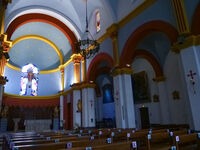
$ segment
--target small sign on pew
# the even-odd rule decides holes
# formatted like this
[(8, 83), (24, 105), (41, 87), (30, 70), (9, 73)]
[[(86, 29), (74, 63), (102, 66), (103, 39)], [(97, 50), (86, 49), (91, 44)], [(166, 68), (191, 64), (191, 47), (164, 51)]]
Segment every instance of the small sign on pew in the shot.
[(94, 136), (92, 136), (91, 135), (90, 140), (94, 140)]
[(107, 143), (110, 144), (112, 143), (112, 139), (111, 138), (107, 138)]
[(151, 134), (148, 134), (147, 138), (150, 140), (151, 138)]
[(119, 129), (118, 132), (121, 132), (121, 129)]
[(132, 133), (135, 133), (135, 130), (132, 130)]
[(84, 131), (80, 130), (80, 134), (81, 133)]
[(111, 134), (112, 138), (115, 134), (113, 131)]
[(78, 137), (81, 137), (81, 134), (78, 134)]
[(179, 142), (179, 136), (176, 136), (176, 142)]
[(45, 135), (40, 135), (40, 138), (43, 138), (44, 136)]
[(92, 150), (92, 147), (86, 147), (86, 150)]
[(134, 141), (132, 143), (132, 148), (137, 148), (137, 143), (138, 142)]
[(55, 139), (54, 141), (55, 143), (59, 143), (61, 141), (59, 139)]
[(50, 140), (52, 138), (50, 137), (46, 137), (46, 140)]
[(127, 133), (127, 138), (130, 138), (130, 133)]
[(72, 148), (72, 142), (68, 142), (66, 145), (66, 149), (68, 149)]
[(173, 136), (173, 132), (170, 132), (170, 136)]
[(90, 131), (89, 129), (88, 134), (91, 134), (91, 130)]
[(171, 149), (172, 150), (176, 150), (176, 146), (172, 146)]
[(188, 133), (189, 134), (191, 134), (191, 130), (189, 128)]
[(102, 131), (99, 131), (99, 135), (102, 135)]
[(199, 135), (197, 135), (200, 140), (200, 133), (197, 134)]
[(13, 147), (12, 150), (18, 150), (18, 147)]

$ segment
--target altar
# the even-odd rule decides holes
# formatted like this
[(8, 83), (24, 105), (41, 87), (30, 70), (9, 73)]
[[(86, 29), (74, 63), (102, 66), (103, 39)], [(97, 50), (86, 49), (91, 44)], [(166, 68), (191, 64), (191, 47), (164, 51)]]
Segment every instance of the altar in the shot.
[(39, 120), (25, 120), (24, 124), (25, 126), (25, 131), (33, 131), (37, 132), (42, 131), (49, 131), (51, 128), (52, 120), (50, 119), (43, 119)]

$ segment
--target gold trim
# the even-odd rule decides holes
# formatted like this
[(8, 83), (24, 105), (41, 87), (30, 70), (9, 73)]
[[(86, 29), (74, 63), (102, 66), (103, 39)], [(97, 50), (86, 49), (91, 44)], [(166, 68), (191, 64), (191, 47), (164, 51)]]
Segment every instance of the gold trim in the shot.
[(162, 82), (166, 81), (166, 77), (162, 76), (154, 78), (153, 77), (153, 81), (156, 82)]
[(131, 74), (129, 75), (133, 74), (133, 70), (130, 68), (126, 68), (128, 67), (124, 68), (115, 68), (113, 72), (111, 74), (112, 78), (113, 77), (124, 74)]
[(172, 51), (176, 53), (180, 53), (180, 51), (187, 48), (192, 46), (196, 46), (200, 45), (200, 35), (196, 36), (194, 35), (192, 35), (184, 39), (183, 43), (178, 43), (178, 42), (173, 45), (171, 49)]
[(60, 59), (60, 63), (62, 66), (63, 62), (63, 57), (61, 52), (57, 46), (51, 41), (44, 37), (37, 35), (24, 35), (26, 36), (22, 36), (16, 39), (12, 42), (13, 45), (11, 46), (13, 46), (17, 43), (23, 40), (30, 39), (35, 39), (43, 41), (50, 45), (56, 52), (58, 55)]
[(54, 95), (44, 96), (22, 96), (14, 94), (6, 93), (4, 93), (4, 96), (8, 96), (12, 98), (16, 98), (20, 99), (24, 98), (22, 99), (48, 99), (59, 98), (61, 94)]
[(145, 0), (143, 3), (136, 8), (130, 13), (125, 17), (118, 23), (118, 27), (121, 28), (122, 27), (129, 22), (134, 18), (137, 16), (150, 6), (155, 2), (158, 0)]
[[(140, 14), (146, 9), (152, 5), (153, 3), (157, 1), (158, 0), (146, 0), (136, 8), (130, 13), (122, 19), (122, 20), (115, 24), (114, 25), (117, 25), (117, 30), (121, 28), (129, 22), (134, 18)], [(111, 30), (113, 25), (109, 26), (111, 27), (108, 27), (106, 33), (103, 34), (103, 35), (96, 41), (100, 43), (102, 42), (108, 38), (109, 38), (111, 33), (113, 32), (109, 30)]]
[(188, 19), (186, 15), (186, 11), (185, 9), (183, 0), (171, 0), (172, 2), (172, 3), (174, 10), (176, 21), (179, 33), (179, 35), (189, 34), (190, 32), (189, 24)]

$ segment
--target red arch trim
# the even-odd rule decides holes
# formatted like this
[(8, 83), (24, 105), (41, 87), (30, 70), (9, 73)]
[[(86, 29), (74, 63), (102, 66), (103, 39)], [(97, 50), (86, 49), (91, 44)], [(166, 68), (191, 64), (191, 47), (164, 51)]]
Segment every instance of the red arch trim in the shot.
[(193, 16), (192, 24), (192, 28), (191, 31), (192, 29), (192, 34), (196, 35), (200, 34), (200, 18), (199, 20), (200, 12), (200, 2), (199, 2), (196, 8)]
[(88, 67), (87, 78), (86, 77), (87, 81), (91, 79), (91, 80), (94, 79), (95, 79), (96, 75), (95, 73), (97, 70), (99, 64), (103, 61), (107, 61), (109, 65), (110, 68), (114, 67), (113, 66), (113, 60), (111, 56), (106, 53), (100, 53), (94, 57), (90, 64), (89, 69)]
[(153, 55), (149, 52), (145, 50), (136, 50), (134, 54), (133, 60), (134, 59), (137, 57), (146, 59), (152, 66), (154, 70), (156, 77), (164, 76), (163, 75), (163, 71), (161, 66), (160, 65), (160, 64)]
[(127, 64), (131, 64), (134, 56), (135, 50), (137, 46), (144, 38), (145, 37), (150, 34), (154, 32), (161, 32), (167, 35), (172, 43), (176, 42), (178, 37), (178, 33), (176, 29), (170, 24), (166, 22), (157, 20), (155, 21), (151, 21), (146, 23), (142, 25), (134, 31), (128, 39), (122, 51), (122, 53), (120, 59), (120, 66), (123, 67)]
[(30, 14), (26, 14), (18, 17), (12, 21), (8, 28), (6, 32), (8, 36), (8, 39), (10, 39), (15, 30), (24, 24), (31, 22), (42, 22), (50, 24), (54, 26), (64, 33), (64, 34), (68, 39), (70, 43), (72, 48), (72, 52), (75, 53), (75, 44), (77, 41), (77, 39), (73, 32), (62, 22), (59, 20), (53, 17), (43, 14), (36, 13), (32, 13)]

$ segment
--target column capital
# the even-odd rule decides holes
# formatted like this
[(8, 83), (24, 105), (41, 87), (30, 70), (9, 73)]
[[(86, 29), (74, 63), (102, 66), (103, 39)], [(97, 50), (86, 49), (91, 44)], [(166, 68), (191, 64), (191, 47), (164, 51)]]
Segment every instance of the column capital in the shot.
[(196, 46), (200, 45), (200, 35), (194, 36), (196, 35), (193, 35), (189, 36), (185, 38), (183, 38), (183, 41), (174, 43), (171, 48), (172, 51), (176, 53), (180, 53), (180, 51), (184, 49), (192, 46)]
[(112, 71), (111, 76), (115, 77), (116, 76), (124, 74), (128, 74), (132, 75), (133, 73), (133, 69), (129, 67), (127, 67), (121, 68), (117, 67)]
[(72, 90), (80, 90), (86, 88), (95, 88), (96, 86), (96, 84), (95, 83), (83, 82), (81, 83), (76, 83), (72, 85)]
[(111, 39), (116, 39), (118, 35), (118, 28), (119, 30), (118, 24), (113, 24), (108, 28), (107, 29), (107, 33), (110, 35)]
[(159, 83), (159, 82), (163, 82), (166, 81), (166, 77), (164, 76), (161, 76), (153, 78), (153, 81)]
[(80, 63), (81, 59), (82, 61), (82, 56), (79, 54), (73, 54), (71, 57), (72, 61), (76, 64), (76, 63)]

